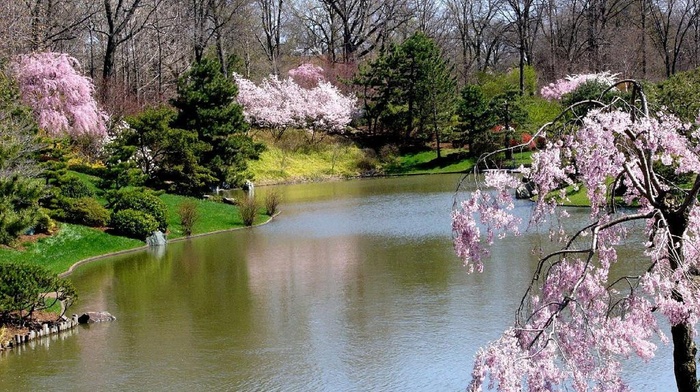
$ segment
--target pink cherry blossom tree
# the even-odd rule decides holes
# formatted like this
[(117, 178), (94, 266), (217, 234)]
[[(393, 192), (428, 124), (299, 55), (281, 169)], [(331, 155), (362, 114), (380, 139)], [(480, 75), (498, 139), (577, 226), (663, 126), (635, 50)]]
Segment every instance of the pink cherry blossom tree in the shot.
[(31, 107), (37, 122), (40, 127), (47, 135), (52, 136), (68, 135), (75, 138), (87, 136), (97, 138), (106, 137), (108, 115), (100, 108), (94, 97), (95, 89), (91, 80), (78, 72), (79, 64), (75, 58), (63, 53), (42, 52), (18, 56), (13, 62), (12, 67), (24, 103)]
[(299, 66), (288, 71), (289, 77), (302, 87), (308, 89), (318, 86), (319, 82), (326, 80), (325, 76), (325, 72), (322, 67), (309, 63), (304, 63)]
[[(546, 222), (561, 222), (569, 215), (557, 204), (557, 197), (566, 197), (565, 186), (584, 186), (590, 201), (590, 220), (574, 232), (567, 232), (563, 225), (551, 231), (550, 239), (561, 242), (560, 250), (542, 256), (518, 310), (515, 324), (496, 341), (477, 353), (469, 390), (480, 391), (485, 383), (500, 391), (544, 390), (621, 391), (628, 389), (620, 374), (622, 359), (634, 356), (647, 360), (654, 356), (657, 339), (668, 340), (658, 323), (662, 317), (671, 325), (675, 375), (679, 392), (695, 390), (697, 381), (695, 359), (694, 327), (700, 314), (700, 208), (698, 201), (700, 184), (700, 133), (697, 126), (683, 123), (673, 116), (662, 113), (649, 115), (641, 88), (634, 83), (633, 101), (638, 105), (625, 108), (601, 107), (569, 123), (555, 122), (544, 125), (535, 136), (547, 136), (546, 148), (532, 155), (532, 168), (524, 172), (536, 188), (537, 198), (534, 204), (530, 226)], [(481, 181), (474, 177), (479, 187), (457, 205), (452, 215), (455, 251), (471, 272), (483, 270), (489, 247), (498, 238), (518, 234), (523, 224), (515, 213), (511, 192), (522, 182), (512, 174), (501, 171), (491, 171)], [(620, 276), (610, 271), (618, 261), (617, 248), (636, 230), (641, 230), (646, 242), (640, 245), (641, 260), (625, 260), (636, 268), (636, 272)], [(691, 178), (690, 186), (684, 186), (673, 178)], [(620, 201), (637, 208), (615, 208)], [(631, 225), (635, 220), (643, 225)]]
[(606, 71), (606, 72), (587, 74), (580, 74), (570, 75), (562, 79), (560, 79), (542, 88), (540, 93), (543, 98), (551, 100), (561, 100), (562, 96), (575, 90), (583, 84), (589, 81), (596, 81), (601, 84), (607, 86), (611, 86), (616, 83), (617, 75), (611, 73)]
[(281, 138), (285, 130), (289, 128), (299, 128), (308, 130), (313, 137), (318, 131), (329, 132), (342, 132), (349, 123), (357, 109), (356, 97), (342, 94), (336, 87), (325, 81), (319, 79), (313, 87), (307, 88), (303, 87), (291, 78), (281, 80), (273, 75), (266, 78), (258, 85), (238, 75), (233, 75), (239, 88), (238, 101), (243, 107), (246, 118), (252, 125), (270, 130), (277, 139)]

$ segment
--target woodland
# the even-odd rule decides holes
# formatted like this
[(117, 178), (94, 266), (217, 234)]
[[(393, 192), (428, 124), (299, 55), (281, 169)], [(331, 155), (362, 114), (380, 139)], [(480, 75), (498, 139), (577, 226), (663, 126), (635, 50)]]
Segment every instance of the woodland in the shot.
[[(155, 231), (168, 231), (167, 208), (159, 195), (173, 194), (197, 198), (254, 180), (249, 165), (273, 147), (318, 153), (328, 140), (344, 139), (363, 151), (356, 163), (356, 175), (382, 174), (401, 155), (433, 148), (439, 162), (447, 149), (459, 159), (474, 159), (474, 169), (516, 169), (513, 153), (527, 151), (528, 165), (518, 169), (534, 189), (532, 224), (566, 218), (565, 210), (554, 208), (574, 192), (585, 193), (591, 221), (575, 233), (552, 230), (549, 235), (562, 249), (542, 257), (512, 329), (477, 355), (471, 390), (480, 390), (489, 381), (498, 390), (625, 390), (619, 358), (653, 356), (657, 339), (666, 340), (656, 319), (670, 323), (678, 390), (696, 390), (694, 329), (700, 309), (697, 283), (700, 216), (698, 212), (700, 123), (700, 4), (695, 0), (474, 0), (91, 0), (12, 0), (0, 6), (0, 244), (14, 247), (23, 234), (53, 235), (63, 222), (109, 230), (110, 234), (142, 240)], [(523, 181), (497, 170), (475, 180), (478, 190), (456, 202), (452, 216), (455, 250), (470, 272), (482, 270), (493, 239), (519, 234), (522, 222), (513, 214), (512, 193)], [(74, 290), (64, 281), (48, 280), (49, 272), (18, 264), (0, 285), (0, 291), (23, 294), (0, 298), (0, 316), (6, 320), (44, 306), (34, 300), (45, 290), (58, 290), (72, 300)], [(639, 274), (616, 278), (609, 275), (630, 221), (644, 221)], [(179, 209), (182, 222), (197, 215), (192, 203)], [(47, 281), (30, 287), (22, 282)]]

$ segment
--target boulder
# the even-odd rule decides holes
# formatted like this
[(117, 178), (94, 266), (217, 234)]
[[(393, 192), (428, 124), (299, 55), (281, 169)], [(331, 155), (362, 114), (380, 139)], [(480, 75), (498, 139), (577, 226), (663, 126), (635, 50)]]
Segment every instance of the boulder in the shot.
[(516, 200), (517, 199), (529, 199), (533, 197), (534, 195), (534, 184), (530, 181), (522, 183), (516, 188), (515, 193)]
[(160, 231), (155, 231), (151, 236), (147, 237), (146, 242), (149, 246), (162, 246), (166, 245), (167, 241), (164, 234)]
[(104, 322), (113, 321), (117, 319), (108, 312), (104, 311), (99, 312), (87, 312), (78, 317), (78, 323), (82, 324)]

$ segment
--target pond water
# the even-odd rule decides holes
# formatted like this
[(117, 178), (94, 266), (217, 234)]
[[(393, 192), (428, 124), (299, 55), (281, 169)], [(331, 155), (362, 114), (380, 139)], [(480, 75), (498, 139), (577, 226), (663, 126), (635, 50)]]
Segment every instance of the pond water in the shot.
[[(474, 353), (512, 323), (516, 307), (535, 266), (531, 247), (543, 241), (536, 232), (498, 244), (483, 274), (468, 275), (451, 249), (450, 214), (458, 176), (439, 175), (283, 186), (278, 188), (284, 198), (281, 215), (267, 225), (169, 244), (164, 250), (133, 253), (88, 264), (71, 275), (81, 297), (71, 313), (93, 310), (108, 310), (117, 317), (117, 322), (88, 326), (0, 355), (0, 390), (152, 391), (215, 390), (246, 391), (462, 391), (468, 385)], [(673, 384), (670, 348), (662, 346), (652, 363), (627, 365), (626, 375), (635, 390), (668, 390)], [(517, 208), (526, 217), (530, 204), (522, 201)], [(585, 218), (581, 213), (572, 213), (572, 223)], [(271, 188), (257, 188), (258, 197)]]

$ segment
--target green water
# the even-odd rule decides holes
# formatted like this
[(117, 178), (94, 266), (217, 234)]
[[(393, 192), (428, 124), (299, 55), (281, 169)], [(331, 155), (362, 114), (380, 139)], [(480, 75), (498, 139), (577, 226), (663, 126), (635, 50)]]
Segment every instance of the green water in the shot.
[[(72, 311), (107, 310), (118, 318), (113, 323), (80, 327), (71, 332), (0, 355), (0, 389), (16, 391), (64, 390), (95, 391), (462, 391), (469, 383), (473, 354), (512, 322), (513, 314), (534, 267), (530, 249), (542, 239), (535, 233), (499, 244), (485, 273), (468, 276), (451, 250), (450, 215), (457, 176), (424, 176), (288, 186), (278, 188), (283, 195), (282, 214), (268, 225), (171, 244), (164, 249), (125, 255), (88, 264), (71, 276), (82, 298)], [(667, 355), (658, 362), (629, 372), (641, 390), (661, 390), (672, 378)], [(530, 205), (523, 201), (519, 207), (525, 215)], [(261, 198), (266, 188), (255, 189)]]

